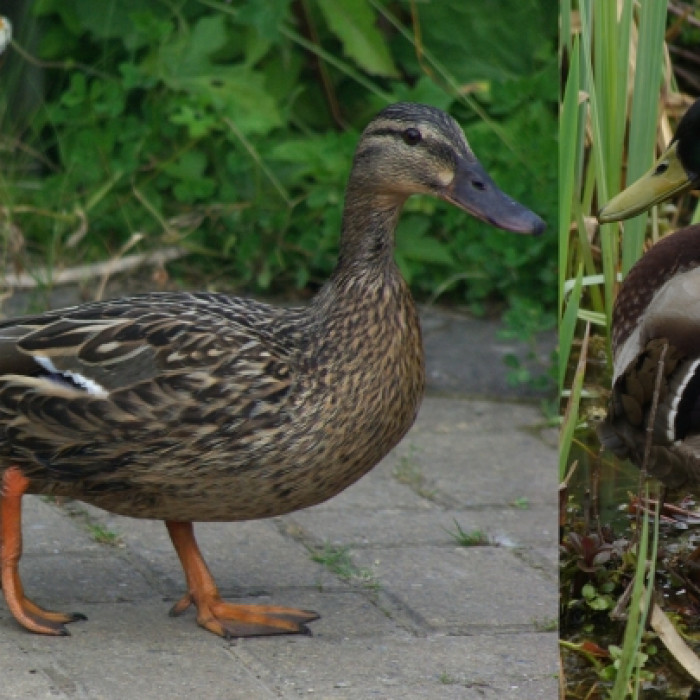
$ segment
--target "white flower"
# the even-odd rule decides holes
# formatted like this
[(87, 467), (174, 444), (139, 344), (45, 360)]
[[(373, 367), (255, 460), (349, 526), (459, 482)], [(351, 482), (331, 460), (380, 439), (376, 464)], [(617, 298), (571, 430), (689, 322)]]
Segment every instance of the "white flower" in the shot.
[(0, 16), (0, 55), (10, 43), (12, 32), (11, 23), (4, 17)]

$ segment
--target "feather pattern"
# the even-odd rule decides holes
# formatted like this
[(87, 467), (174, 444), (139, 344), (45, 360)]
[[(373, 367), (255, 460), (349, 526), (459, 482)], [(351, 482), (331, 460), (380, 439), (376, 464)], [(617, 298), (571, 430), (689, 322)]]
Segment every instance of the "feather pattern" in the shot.
[(430, 193), (511, 230), (538, 233), (544, 226), (540, 219), (499, 191), (476, 160), (456, 122), (441, 111), (421, 105), (401, 104), (386, 108), (363, 132), (348, 185), (338, 265), (329, 281), (306, 308), (283, 309), (252, 300), (207, 293), (158, 293), (83, 305), (0, 323), (0, 464), (18, 466), (30, 481), (29, 491), (74, 497), (125, 515), (178, 521), (247, 519), (275, 515), (324, 501), (361, 477), (399, 441), (415, 419), (424, 385), (424, 363), (417, 312), (393, 259), (394, 231), (403, 202), (412, 193)]
[[(613, 311), (613, 333), (614, 381), (607, 418), (599, 428), (602, 443), (622, 458), (631, 458), (637, 465), (642, 465), (657, 372), (661, 372), (660, 392), (653, 425), (648, 471), (671, 487), (700, 483), (700, 422), (697, 415), (700, 394), (700, 232), (697, 226), (680, 230), (659, 241), (631, 270), (620, 289)], [(664, 359), (661, 364), (662, 350), (665, 346)]]
[[(397, 275), (391, 285), (383, 284), (377, 300), (365, 286), (361, 302), (377, 331), (357, 343), (351, 319), (330, 319), (315, 303), (307, 309), (281, 310), (255, 302), (208, 294), (158, 294), (84, 306), (21, 321), (24, 334), (16, 338), (18, 325), (2, 325), (12, 331), (0, 340), (0, 445), (9, 461), (21, 464), (41, 492), (74, 495), (117, 512), (167, 519), (234, 519), (271, 514), (322, 500), (370, 468), (401, 436), (414, 417), (423, 384), (420, 332), (414, 310), (407, 305), (404, 284)], [(34, 359), (33, 371), (18, 372), (3, 345), (10, 342), (26, 368), (26, 358)], [(329, 351), (329, 327), (333, 330), (333, 356), (344, 360), (333, 367), (319, 367), (315, 360)], [(64, 378), (69, 372), (85, 381), (57, 381), (41, 359), (48, 358)], [(215, 498), (206, 505), (202, 490), (223, 494), (250, 493), (251, 498)], [(336, 474), (324, 474), (322, 466), (345, 461)], [(93, 382), (104, 389), (104, 395), (86, 390), (85, 382)], [(366, 375), (381, 375), (383, 382), (366, 383)], [(349, 419), (340, 430), (336, 424), (339, 414)], [(382, 315), (390, 305), (393, 317)]]

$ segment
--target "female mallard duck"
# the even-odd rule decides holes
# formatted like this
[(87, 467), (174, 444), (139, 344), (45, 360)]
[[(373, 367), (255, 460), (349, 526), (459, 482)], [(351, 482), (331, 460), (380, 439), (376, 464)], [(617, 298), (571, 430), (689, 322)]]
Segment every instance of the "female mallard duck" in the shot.
[[(614, 362), (613, 389), (607, 418), (598, 429), (604, 445), (623, 458), (628, 457), (640, 467), (643, 462), (648, 424), (659, 366), (663, 359), (659, 396), (654, 418), (647, 469), (669, 487), (700, 485), (700, 226), (694, 225), (681, 229), (659, 241), (632, 268), (622, 284), (613, 309), (612, 344)], [(700, 99), (684, 115), (669, 146), (649, 172), (610, 201), (597, 217), (603, 223), (629, 218), (675, 194), (700, 184)]]
[(68, 634), (64, 625), (79, 616), (45, 611), (24, 596), (18, 570), (21, 547), (20, 505), (24, 492), (73, 497), (123, 515), (164, 520), (186, 575), (187, 593), (172, 609), (177, 615), (194, 603), (199, 624), (223, 637), (303, 632), (316, 613), (274, 606), (243, 606), (223, 602), (196, 544), (191, 521), (233, 521), (278, 515), (324, 501), (359, 479), (396, 445), (414, 421), (425, 383), (419, 321), (409, 292), (393, 260), (394, 231), (404, 200), (414, 193), (430, 193), (500, 228), (523, 233), (541, 233), (543, 221), (498, 190), (473, 154), (455, 120), (438, 109), (416, 104), (397, 104), (384, 109), (362, 133), (348, 183), (338, 263), (329, 281), (307, 307), (290, 310), (218, 294), (159, 293), (89, 304), (0, 323), (0, 446), (2, 481), (0, 532), (3, 593), (14, 618), (31, 631), (56, 635)]

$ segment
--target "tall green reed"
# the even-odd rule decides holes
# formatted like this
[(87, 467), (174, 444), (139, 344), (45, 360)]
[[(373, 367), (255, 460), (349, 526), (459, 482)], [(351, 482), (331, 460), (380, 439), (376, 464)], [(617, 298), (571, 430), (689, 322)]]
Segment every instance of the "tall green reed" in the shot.
[[(561, 49), (562, 59), (568, 68), (560, 116), (559, 199), (560, 203), (559, 236), (560, 363), (559, 386), (562, 397), (570, 395), (564, 380), (584, 322), (590, 322), (594, 329), (608, 337), (617, 281), (641, 255), (647, 214), (624, 223), (624, 236), (619, 235), (623, 225), (617, 223), (598, 226), (595, 216), (597, 209), (629, 182), (639, 177), (653, 162), (658, 106), (663, 66), (666, 1), (643, 2), (637, 7), (633, 1), (609, 2), (605, 0), (564, 0), (562, 28), (568, 27), (572, 36), (562, 36)], [(571, 441), (561, 443), (560, 477), (570, 452)], [(569, 420), (578, 420), (578, 405), (567, 410)], [(565, 426), (564, 433), (574, 435), (571, 426)]]
[[(611, 362), (609, 335), (613, 305), (618, 281), (642, 254), (647, 218), (645, 214), (623, 224), (597, 225), (595, 211), (626, 185), (644, 173), (653, 163), (665, 49), (666, 0), (652, 1), (562, 0), (560, 53), (566, 72), (560, 116), (559, 208), (559, 231), (560, 393), (567, 402), (563, 416), (560, 440), (560, 479), (564, 476), (581, 418), (581, 400), (587, 396), (585, 375), (589, 333), (606, 336), (608, 366)], [(622, 649), (611, 698), (640, 697), (641, 639), (649, 608), (657, 541), (659, 526), (649, 538), (649, 520), (646, 512), (640, 523), (640, 538), (637, 544), (637, 566)]]

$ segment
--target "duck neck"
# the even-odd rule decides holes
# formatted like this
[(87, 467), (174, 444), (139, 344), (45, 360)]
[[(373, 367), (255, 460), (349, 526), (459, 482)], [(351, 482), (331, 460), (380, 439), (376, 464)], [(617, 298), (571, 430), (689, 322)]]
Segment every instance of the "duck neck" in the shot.
[(351, 181), (348, 187), (344, 211), (338, 261), (332, 277), (361, 276), (366, 273), (375, 274), (379, 270), (392, 270), (396, 268), (393, 257), (394, 245), (394, 235), (399, 216), (404, 200), (379, 194), (357, 186)]
[(403, 200), (380, 195), (354, 185), (351, 178), (346, 196), (338, 261), (332, 275), (316, 296), (312, 305), (325, 320), (339, 309), (344, 314), (349, 304), (359, 311), (363, 309), (392, 309), (394, 314), (401, 307), (403, 313), (413, 306), (410, 294), (394, 260), (394, 235)]

